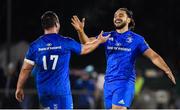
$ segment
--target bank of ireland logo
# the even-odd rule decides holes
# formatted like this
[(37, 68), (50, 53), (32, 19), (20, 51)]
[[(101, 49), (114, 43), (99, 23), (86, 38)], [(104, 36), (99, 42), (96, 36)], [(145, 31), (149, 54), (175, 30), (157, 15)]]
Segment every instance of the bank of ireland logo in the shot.
[(49, 47), (53, 45), (51, 43), (47, 43), (49, 44), (47, 44), (45, 45)]

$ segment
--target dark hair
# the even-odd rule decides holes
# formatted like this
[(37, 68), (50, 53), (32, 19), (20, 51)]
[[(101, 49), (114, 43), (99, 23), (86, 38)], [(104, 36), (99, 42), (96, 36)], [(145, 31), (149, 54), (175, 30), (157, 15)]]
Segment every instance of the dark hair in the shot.
[(46, 11), (41, 17), (41, 22), (43, 30), (44, 29), (48, 29), (54, 26), (56, 26), (56, 23), (59, 23), (59, 20), (57, 14), (52, 11)]
[(120, 8), (117, 10), (120, 10), (125, 11), (127, 15), (131, 20), (129, 24), (129, 28), (132, 29), (136, 28), (135, 27), (135, 22), (133, 18), (133, 12), (129, 10), (126, 8)]

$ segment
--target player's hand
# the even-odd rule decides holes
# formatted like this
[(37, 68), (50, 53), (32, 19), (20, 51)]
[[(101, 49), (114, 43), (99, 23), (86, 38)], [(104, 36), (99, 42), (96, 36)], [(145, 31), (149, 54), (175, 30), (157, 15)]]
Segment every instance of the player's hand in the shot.
[(24, 93), (23, 89), (17, 89), (15, 95), (16, 99), (20, 102), (22, 102), (24, 98)]
[(103, 31), (101, 31), (101, 32), (98, 36), (97, 40), (101, 42), (99, 43), (103, 43), (107, 41), (110, 36), (110, 34), (106, 36), (101, 35), (103, 34)]
[(173, 83), (174, 84), (176, 85), (176, 82), (174, 77), (171, 71), (169, 71), (165, 73), (167, 74), (169, 78)]
[(84, 17), (81, 22), (78, 17), (75, 15), (71, 18), (72, 23), (71, 21), (71, 23), (76, 30), (79, 31), (84, 31), (85, 19)]

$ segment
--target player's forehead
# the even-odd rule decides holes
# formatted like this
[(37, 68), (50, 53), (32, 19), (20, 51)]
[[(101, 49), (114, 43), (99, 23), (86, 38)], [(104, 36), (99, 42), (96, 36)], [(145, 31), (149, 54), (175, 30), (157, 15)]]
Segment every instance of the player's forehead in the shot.
[(126, 12), (123, 10), (119, 10), (121, 9), (117, 10), (114, 14), (114, 16), (121, 15), (126, 15)]

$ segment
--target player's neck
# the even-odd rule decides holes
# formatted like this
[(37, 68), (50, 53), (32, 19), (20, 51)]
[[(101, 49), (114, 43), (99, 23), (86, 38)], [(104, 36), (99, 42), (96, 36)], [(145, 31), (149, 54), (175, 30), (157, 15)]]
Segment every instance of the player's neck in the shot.
[(45, 29), (44, 32), (44, 34), (53, 34), (53, 33), (57, 34), (58, 33), (56, 28), (48, 28), (50, 29)]
[(123, 33), (129, 30), (128, 25), (127, 25), (121, 29), (117, 29), (115, 30), (119, 33)]

